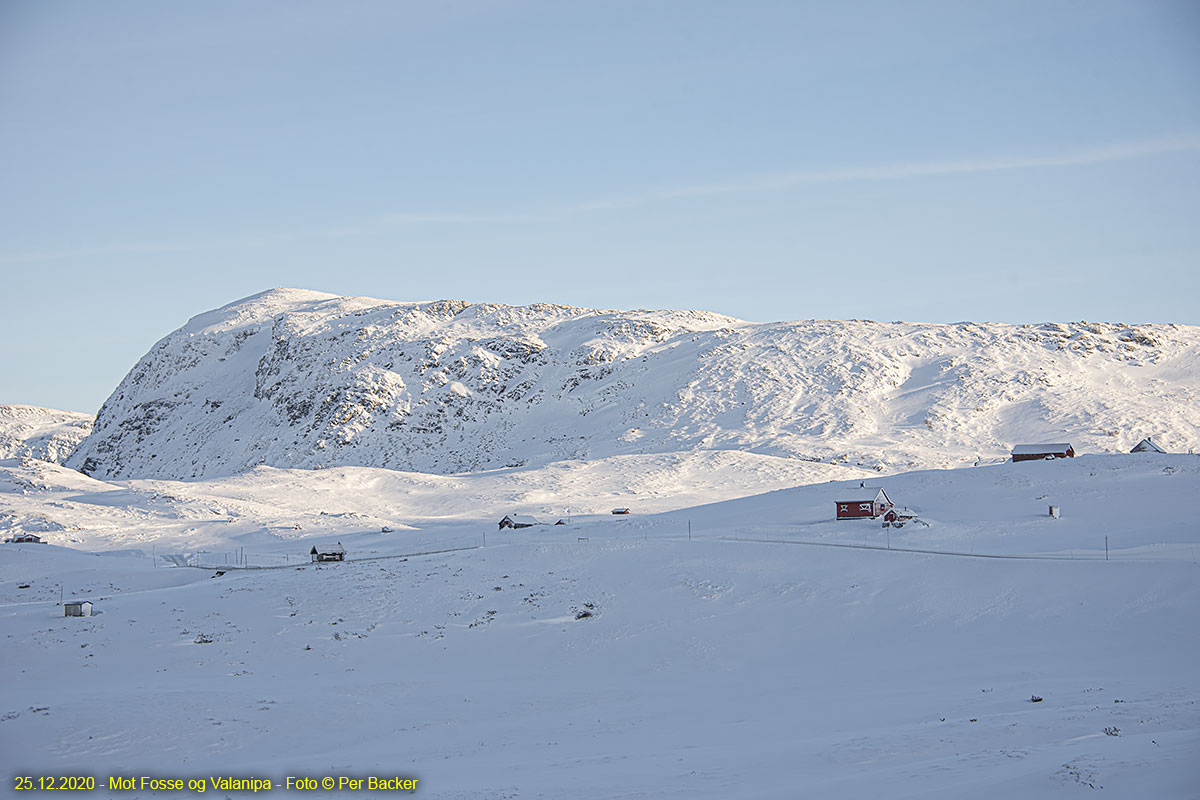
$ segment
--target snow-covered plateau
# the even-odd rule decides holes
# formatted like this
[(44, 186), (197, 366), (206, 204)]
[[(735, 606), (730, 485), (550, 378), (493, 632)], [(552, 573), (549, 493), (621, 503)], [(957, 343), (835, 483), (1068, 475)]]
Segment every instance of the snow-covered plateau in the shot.
[(400, 303), (278, 288), (198, 316), (150, 348), (101, 408), (92, 431), (66, 463), (100, 478), (192, 478), (237, 474), (259, 465), (287, 468), (368, 466), (439, 475), (630, 455), (726, 450), (872, 468), (882, 472), (973, 464), (1006, 456), (1021, 441), (1073, 441), (1077, 452), (1125, 452), (1147, 434), (1175, 453), (1200, 445), (1200, 328), (1178, 325), (808, 322), (755, 324), (700, 311), (599, 311), (556, 305), (511, 306), (460, 302)]
[(81, 442), (92, 430), (93, 415), (74, 412), (60, 411), (25, 405), (0, 405), (0, 458), (26, 457), (55, 462), (61, 462), (71, 455)]
[[(277, 289), (200, 316), (156, 344), (108, 399), (86, 439), (90, 417), (21, 406), (0, 406), (0, 535), (47, 542), (0, 544), (0, 741), (9, 767), (2, 793), (22, 797), (21, 777), (92, 776), (98, 796), (136, 799), (197, 793), (136, 788), (141, 778), (201, 780), (220, 797), (252, 796), (206, 783), (221, 776), (272, 780), (274, 796), (392, 797), (396, 792), (279, 789), (288, 777), (416, 777), (416, 794), (439, 798), (1006, 798), (1200, 797), (1200, 457), (1185, 452), (1197, 445), (1198, 329), (1177, 325), (810, 322), (757, 325), (703, 312), (602, 312), (567, 307), (397, 303)], [(835, 501), (858, 501), (879, 485), (911, 520), (896, 528), (867, 519), (835, 521)], [(1015, 463), (1003, 459), (1014, 442), (1071, 441), (1080, 457)], [(90, 600), (92, 616), (65, 617), (61, 600)], [(1173, 453), (1127, 453), (1146, 434)], [(346, 561), (312, 564), (310, 552), (340, 547)], [(510, 513), (543, 522), (520, 530), (497, 526)], [(135, 789), (110, 788), (110, 777), (134, 778)]]

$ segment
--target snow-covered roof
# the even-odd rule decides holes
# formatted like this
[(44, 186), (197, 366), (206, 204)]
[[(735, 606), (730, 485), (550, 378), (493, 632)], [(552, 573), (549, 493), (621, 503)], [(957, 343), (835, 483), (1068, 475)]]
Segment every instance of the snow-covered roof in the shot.
[(528, 515), (511, 514), (506, 517), (515, 524), (530, 524), (528, 525), (540, 524), (539, 521)]
[(1151, 452), (1163, 453), (1167, 452), (1151, 440), (1151, 438), (1148, 437), (1140, 441), (1130, 452), (1132, 453), (1141, 452)]
[(842, 503), (863, 502), (872, 502), (878, 499), (881, 493), (887, 502), (892, 502), (882, 487), (867, 487), (863, 486), (854, 490), (855, 494), (853, 497), (840, 499), (834, 502)]
[(1012, 450), (1012, 454), (1028, 455), (1032, 454), (1055, 453), (1061, 453), (1073, 448), (1070, 443), (1050, 443), (1048, 444), (1025, 444), (1015, 445)]

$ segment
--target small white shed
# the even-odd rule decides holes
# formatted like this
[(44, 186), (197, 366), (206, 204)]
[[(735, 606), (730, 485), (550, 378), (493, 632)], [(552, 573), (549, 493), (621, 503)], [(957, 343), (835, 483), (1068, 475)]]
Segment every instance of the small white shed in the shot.
[(69, 601), (64, 604), (64, 616), (68, 617), (73, 616), (92, 616), (93, 604), (91, 601)]

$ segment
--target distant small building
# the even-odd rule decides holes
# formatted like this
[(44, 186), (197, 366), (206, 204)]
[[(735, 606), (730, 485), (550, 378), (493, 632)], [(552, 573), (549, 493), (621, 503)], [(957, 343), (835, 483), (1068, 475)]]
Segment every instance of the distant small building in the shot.
[(542, 524), (532, 516), (512, 514), (514, 515), (507, 515), (500, 521), (498, 526), (501, 531), (506, 528), (513, 529), (520, 529)]
[(611, 514), (616, 515), (627, 515), (631, 514), (630, 508), (616, 508), (611, 510)]
[(40, 537), (31, 533), (18, 533), (13, 535), (9, 541), (13, 543), (43, 543)]
[(310, 558), (313, 563), (328, 562), (341, 562), (345, 560), (345, 551), (339, 541), (334, 547), (326, 546), (320, 549), (315, 546), (310, 550)]
[(1135, 447), (1131, 449), (1130, 453), (1141, 453), (1145, 452), (1160, 453), (1166, 453), (1166, 451), (1153, 442), (1151, 438), (1148, 437), (1140, 441)]
[(64, 604), (64, 616), (68, 617), (75, 616), (91, 616), (93, 611), (93, 603), (89, 601), (69, 601)]
[(874, 519), (890, 511), (894, 505), (884, 490), (879, 487), (868, 487), (860, 485), (854, 496), (848, 499), (835, 501), (837, 520), (867, 518)]
[(1075, 457), (1075, 452), (1070, 443), (1055, 443), (1051, 444), (1023, 444), (1014, 446), (1012, 453), (1012, 462), (1036, 460), (1048, 460), (1060, 458)]

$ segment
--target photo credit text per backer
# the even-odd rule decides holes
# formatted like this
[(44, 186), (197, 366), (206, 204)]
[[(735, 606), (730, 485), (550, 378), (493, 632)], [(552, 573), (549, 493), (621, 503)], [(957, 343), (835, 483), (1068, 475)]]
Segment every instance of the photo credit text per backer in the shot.
[(13, 792), (66, 791), (90, 792), (99, 789), (115, 793), (132, 792), (151, 792), (157, 794), (182, 793), (202, 794), (207, 791), (257, 794), (280, 790), (287, 792), (415, 792), (420, 779), (411, 776), (335, 775), (271, 778), (256, 776), (204, 776), (186, 777), (167, 775), (108, 776), (106, 780), (87, 776), (74, 776), (70, 777), (15, 775)]

